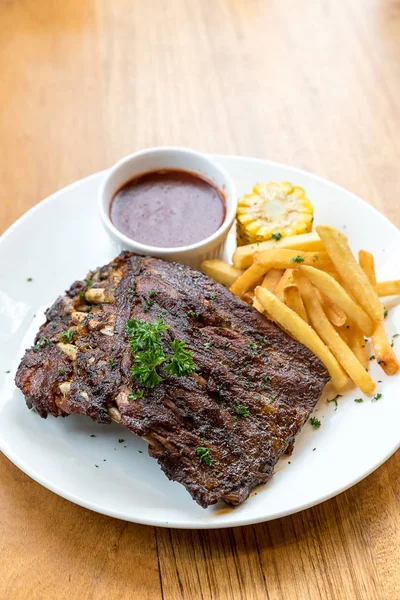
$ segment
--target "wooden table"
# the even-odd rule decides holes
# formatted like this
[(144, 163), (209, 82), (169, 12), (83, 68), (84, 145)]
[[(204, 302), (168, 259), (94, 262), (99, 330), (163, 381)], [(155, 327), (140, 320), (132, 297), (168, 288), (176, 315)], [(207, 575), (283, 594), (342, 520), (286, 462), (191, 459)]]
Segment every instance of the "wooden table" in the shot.
[[(0, 224), (1, 230), (45, 196), (71, 182), (106, 167), (124, 155), (142, 147), (166, 144), (187, 145), (206, 151), (260, 156), (302, 167), (329, 178), (360, 195), (400, 225), (400, 4), (395, 0), (135, 0), (23, 0), (5, 0), (0, 3)], [(211, 599), (400, 599), (399, 452), (372, 475), (335, 499), (296, 515), (265, 524), (231, 530), (195, 532), (160, 529), (126, 523), (92, 513), (55, 496), (25, 476), (3, 456), (0, 461), (0, 597), (10, 599)]]

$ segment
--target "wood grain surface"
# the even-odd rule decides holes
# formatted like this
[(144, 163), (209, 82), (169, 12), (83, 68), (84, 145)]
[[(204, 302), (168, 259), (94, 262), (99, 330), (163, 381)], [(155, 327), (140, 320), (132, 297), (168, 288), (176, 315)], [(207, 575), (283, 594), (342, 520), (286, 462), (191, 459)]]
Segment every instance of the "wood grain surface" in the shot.
[[(0, 0), (0, 230), (4, 229), (39, 200), (76, 179), (105, 168), (124, 155), (142, 147), (166, 144), (186, 145), (207, 151), (259, 156), (304, 168), (333, 180), (358, 194), (400, 226), (400, 0), (167, 0)], [(126, 523), (89, 512), (62, 499), (34, 483), (4, 457), (0, 458), (0, 598), (8, 599), (218, 599), (366, 599), (400, 600), (399, 452), (372, 475), (335, 499), (293, 516), (260, 525), (230, 530), (196, 532), (158, 529)]]

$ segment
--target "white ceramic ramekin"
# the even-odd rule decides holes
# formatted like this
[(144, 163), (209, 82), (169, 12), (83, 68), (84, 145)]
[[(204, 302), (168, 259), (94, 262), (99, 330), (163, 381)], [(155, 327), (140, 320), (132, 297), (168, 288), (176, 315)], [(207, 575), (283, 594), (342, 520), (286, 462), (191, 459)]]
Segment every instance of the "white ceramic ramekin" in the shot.
[[(228, 233), (235, 219), (237, 200), (234, 182), (228, 172), (214, 159), (201, 153), (188, 149), (176, 147), (162, 147), (143, 150), (127, 156), (116, 164), (106, 173), (98, 193), (98, 207), (102, 222), (106, 230), (121, 249), (127, 249), (139, 254), (157, 257), (186, 264), (198, 269), (204, 260), (218, 257), (222, 250)], [(187, 246), (168, 248), (156, 246), (157, 231), (154, 232), (155, 246), (146, 245), (129, 238), (118, 230), (113, 224), (110, 217), (110, 206), (115, 193), (128, 181), (142, 174), (163, 169), (178, 169), (197, 174), (213, 183), (224, 194), (226, 205), (226, 212), (224, 221), (218, 230), (210, 236), (199, 242)], [(195, 213), (192, 219), (197, 219)]]

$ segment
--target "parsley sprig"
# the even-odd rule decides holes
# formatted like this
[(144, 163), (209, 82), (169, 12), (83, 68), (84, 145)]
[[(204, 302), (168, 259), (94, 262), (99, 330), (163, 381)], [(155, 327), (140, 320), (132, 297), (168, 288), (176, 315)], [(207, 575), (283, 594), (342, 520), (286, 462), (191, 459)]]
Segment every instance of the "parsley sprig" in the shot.
[(165, 333), (169, 328), (160, 317), (153, 323), (149, 323), (143, 320), (138, 320), (134, 319), (127, 322), (126, 329), (129, 339), (129, 344), (135, 356), (131, 371), (132, 376), (136, 378), (138, 382), (147, 387), (154, 387), (159, 384), (163, 379), (156, 369), (166, 363), (165, 372), (169, 375), (175, 375), (180, 377), (187, 376), (194, 372), (195, 368), (195, 364), (192, 357), (192, 351), (185, 349), (185, 341), (173, 340), (170, 344), (173, 353), (166, 356), (162, 344)]
[(200, 460), (204, 463), (209, 466), (212, 464), (212, 460), (213, 460), (209, 449), (205, 447), (199, 446), (197, 446), (195, 450), (196, 454), (200, 457)]
[(301, 256), (299, 255), (290, 259), (290, 263), (294, 264), (299, 263), (303, 263), (305, 259)]
[(50, 340), (47, 338), (43, 336), (42, 336), (38, 341), (34, 347), (32, 348), (34, 352), (37, 352), (44, 347), (49, 344), (50, 344)]
[(71, 329), (61, 332), (61, 337), (64, 344), (71, 343), (71, 342), (76, 334), (77, 335), (78, 332), (77, 331), (73, 329)]
[(192, 351), (185, 349), (185, 342), (176, 339), (171, 342), (171, 345), (173, 352), (172, 356), (168, 358), (169, 362), (164, 370), (170, 375), (175, 375), (181, 377), (191, 374), (195, 369), (195, 364), (192, 357)]
[(317, 429), (321, 426), (321, 422), (318, 418), (314, 417), (310, 417), (309, 420), (310, 424), (315, 428)]
[(237, 415), (245, 417), (248, 417), (249, 415), (250, 414), (248, 409), (247, 406), (243, 405), (239, 400), (236, 400), (235, 403), (234, 408)]

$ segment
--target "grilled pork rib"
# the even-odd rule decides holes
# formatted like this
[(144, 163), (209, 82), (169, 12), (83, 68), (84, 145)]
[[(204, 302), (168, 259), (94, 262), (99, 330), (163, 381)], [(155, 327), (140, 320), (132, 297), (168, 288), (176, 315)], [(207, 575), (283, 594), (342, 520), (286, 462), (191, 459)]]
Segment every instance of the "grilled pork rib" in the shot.
[[(88, 275), (88, 281), (78, 281), (46, 311), (46, 320), (37, 335), (34, 348), (27, 350), (16, 375), (16, 383), (25, 395), (27, 404), (45, 418), (49, 414), (57, 417), (77, 413), (84, 414), (101, 423), (116, 421), (149, 442), (149, 454), (157, 460), (168, 477), (183, 484), (195, 500), (204, 508), (221, 500), (233, 505), (243, 502), (255, 486), (268, 480), (279, 457), (291, 448), (294, 439), (313, 409), (329, 377), (325, 367), (307, 348), (295, 341), (275, 325), (208, 277), (185, 266), (152, 258), (123, 253), (109, 264)], [(192, 354), (197, 370), (189, 376), (180, 377), (169, 375), (160, 367), (161, 383), (152, 388), (144, 388), (143, 398), (133, 399), (128, 395), (139, 386), (130, 373), (134, 359), (125, 330), (128, 319), (140, 319), (154, 323), (159, 316), (170, 328), (165, 333), (165, 344), (174, 339), (183, 340)]]

